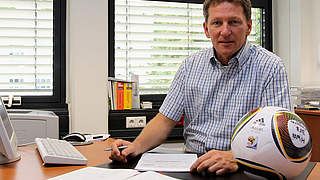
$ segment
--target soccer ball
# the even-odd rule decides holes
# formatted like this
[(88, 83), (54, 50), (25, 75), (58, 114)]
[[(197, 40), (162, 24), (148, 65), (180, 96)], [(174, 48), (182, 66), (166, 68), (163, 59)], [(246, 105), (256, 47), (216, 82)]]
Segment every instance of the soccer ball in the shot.
[(264, 177), (268, 179), (290, 179), (300, 174), (305, 168), (310, 160), (312, 146), (311, 137), (307, 127), (300, 117), (284, 108), (278, 107), (273, 107), (269, 106), (256, 109), (244, 115), (239, 121), (233, 131), (231, 142), (231, 148), (235, 159), (240, 168), (244, 169), (244, 172), (255, 177)]

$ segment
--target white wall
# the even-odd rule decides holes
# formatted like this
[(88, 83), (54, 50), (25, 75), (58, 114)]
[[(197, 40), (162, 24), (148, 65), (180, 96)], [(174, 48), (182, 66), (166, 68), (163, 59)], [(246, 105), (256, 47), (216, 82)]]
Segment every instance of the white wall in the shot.
[(302, 61), (301, 65), (302, 65), (301, 71), (302, 87), (320, 87), (320, 21), (319, 23), (320, 13), (319, 9), (320, 5), (320, 0), (311, 0), (305, 1), (301, 0), (301, 7), (302, 17), (301, 15), (302, 23), (301, 25), (302, 29), (302, 45), (301, 43), (302, 51)]
[(310, 87), (320, 87), (320, 32), (320, 24), (317, 19), (320, 18), (320, 11), (316, 8), (320, 7), (320, 0), (310, 0), (306, 1), (300, 0), (273, 0), (273, 13), (274, 45), (274, 52), (278, 55), (285, 61), (291, 86)]
[(106, 133), (108, 129), (107, 124), (107, 90), (106, 86), (107, 82), (108, 39), (107, 35), (108, 29), (108, 0), (69, 0), (67, 7), (67, 70), (68, 74), (67, 81), (67, 103), (69, 104), (70, 118), (70, 132), (95, 133)]
[(286, 65), (287, 70), (291, 69), (290, 68), (289, 66), (290, 54), (290, 34), (286, 32), (290, 32), (289, 23), (290, 18), (289, 11), (289, 0), (283, 0), (279, 1), (277, 0), (273, 0), (272, 4), (273, 6), (273, 18), (272, 23), (273, 21), (273, 49), (275, 53), (283, 59)]

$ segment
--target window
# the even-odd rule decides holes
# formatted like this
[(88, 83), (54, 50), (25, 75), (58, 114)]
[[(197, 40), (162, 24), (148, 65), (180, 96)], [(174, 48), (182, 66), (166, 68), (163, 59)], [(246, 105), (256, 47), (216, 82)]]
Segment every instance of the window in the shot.
[[(210, 39), (206, 38), (203, 29), (202, 24), (204, 20), (202, 12), (202, 5), (203, 1), (188, 3), (161, 1), (123, 0), (117, 0), (110, 3), (113, 8), (109, 17), (111, 24), (109, 35), (110, 39), (114, 39), (109, 46), (110, 47), (109, 68), (109, 76), (113, 76), (117, 78), (129, 80), (132, 74), (139, 75), (139, 82), (140, 94), (144, 95), (153, 94), (166, 94), (177, 70), (183, 59), (198, 50), (212, 46)], [(270, 50), (272, 49), (271, 42), (271, 2), (257, 2), (253, 1), (252, 17), (253, 23), (253, 27), (251, 34), (248, 38), (253, 44), (258, 44)]]
[(64, 104), (65, 94), (65, 0), (1, 0), (0, 3), (0, 89), (0, 95), (11, 95), (22, 96), (22, 103), (27, 104), (32, 104), (36, 107), (46, 104), (53, 103), (61, 105)]

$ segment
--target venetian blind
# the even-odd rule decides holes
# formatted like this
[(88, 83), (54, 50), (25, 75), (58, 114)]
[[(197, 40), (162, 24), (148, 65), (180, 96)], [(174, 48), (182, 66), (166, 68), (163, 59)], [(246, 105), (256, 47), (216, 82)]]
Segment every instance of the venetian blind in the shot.
[(0, 3), (0, 95), (6, 95), (10, 94), (17, 95), (52, 95), (53, 89), (53, 0), (1, 0)]
[[(130, 80), (131, 74), (139, 75), (139, 82), (140, 94), (166, 94), (177, 70), (182, 61), (189, 55), (201, 49), (212, 47), (212, 43), (205, 35), (202, 24), (204, 20), (202, 12), (202, 4), (153, 1), (131, 0), (117, 0), (115, 3), (115, 74), (116, 78)], [(253, 9), (253, 29), (249, 40), (256, 44), (260, 44), (260, 9)]]

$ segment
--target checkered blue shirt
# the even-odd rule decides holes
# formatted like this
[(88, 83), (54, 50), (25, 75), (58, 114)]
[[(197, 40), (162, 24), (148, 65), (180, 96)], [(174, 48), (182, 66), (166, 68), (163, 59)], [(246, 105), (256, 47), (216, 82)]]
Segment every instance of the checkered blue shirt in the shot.
[(186, 143), (186, 150), (192, 152), (204, 153), (212, 149), (223, 150), (230, 150), (230, 141), (233, 129), (240, 118), (249, 111), (259, 107), (270, 106), (278, 106), (286, 108), (292, 111), (287, 76), (284, 64), (278, 56), (261, 47), (246, 42), (240, 51), (229, 62), (228, 66), (222, 66), (220, 62), (215, 58), (213, 48), (200, 51), (190, 56), (184, 60), (176, 74), (169, 91), (159, 111), (162, 114), (175, 121), (179, 121), (183, 113), (184, 115), (184, 136)]

